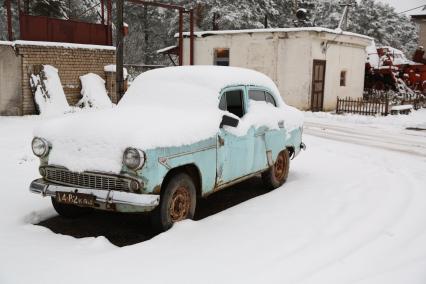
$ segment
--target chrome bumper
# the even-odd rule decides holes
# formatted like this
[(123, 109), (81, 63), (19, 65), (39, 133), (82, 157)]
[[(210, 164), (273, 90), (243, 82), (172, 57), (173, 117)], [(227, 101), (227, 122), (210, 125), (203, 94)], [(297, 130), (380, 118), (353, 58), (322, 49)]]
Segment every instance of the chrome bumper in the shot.
[(37, 179), (32, 182), (29, 189), (31, 193), (40, 194), (43, 196), (49, 196), (53, 197), (56, 196), (56, 192), (70, 192), (94, 195), (97, 203), (123, 205), (133, 206), (140, 207), (145, 207), (145, 210), (141, 211), (148, 211), (154, 209), (158, 204), (159, 206), (160, 197), (159, 195), (149, 194), (140, 194), (117, 191), (109, 190), (111, 191), (83, 188), (71, 187), (65, 186), (49, 183), (42, 179)]

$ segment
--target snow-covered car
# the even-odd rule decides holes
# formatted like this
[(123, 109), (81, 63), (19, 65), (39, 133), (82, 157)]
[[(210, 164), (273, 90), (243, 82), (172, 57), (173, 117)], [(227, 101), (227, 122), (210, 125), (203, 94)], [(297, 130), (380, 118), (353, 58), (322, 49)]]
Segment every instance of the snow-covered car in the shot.
[(190, 67), (172, 67), (145, 72), (135, 80), (118, 105), (112, 109), (70, 114), (44, 122), (35, 132), (32, 147), (34, 154), (40, 158), (40, 178), (31, 182), (30, 191), (50, 197), (57, 212), (64, 217), (77, 217), (96, 209), (124, 212), (141, 212), (150, 211), (154, 224), (163, 230), (170, 228), (174, 222), (193, 217), (197, 199), (256, 175), (261, 175), (266, 186), (276, 188), (282, 185), (288, 177), (290, 158), (295, 156), (305, 147), (302, 141), (303, 116), (300, 112), (284, 103), (276, 86), (270, 78), (258, 72), (241, 68), (210, 66), (194, 66)]

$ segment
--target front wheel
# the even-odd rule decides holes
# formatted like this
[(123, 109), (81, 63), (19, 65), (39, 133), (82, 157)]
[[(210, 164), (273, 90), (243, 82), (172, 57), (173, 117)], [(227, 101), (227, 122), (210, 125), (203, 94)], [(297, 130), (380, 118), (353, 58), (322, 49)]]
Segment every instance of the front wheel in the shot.
[(269, 169), (262, 174), (262, 178), (263, 182), (268, 188), (273, 189), (277, 188), (284, 184), (288, 176), (289, 171), (290, 159), (289, 151), (286, 149), (279, 153), (275, 162)]
[(94, 209), (93, 208), (85, 207), (81, 207), (73, 205), (65, 204), (56, 201), (55, 197), (51, 197), (52, 204), (56, 212), (61, 216), (67, 218), (76, 218), (92, 213)]
[(196, 204), (196, 189), (193, 181), (191, 177), (185, 173), (178, 173), (169, 180), (161, 194), (159, 206), (153, 211), (151, 216), (154, 227), (161, 231), (166, 231), (176, 222), (186, 219), (192, 219), (194, 216)]

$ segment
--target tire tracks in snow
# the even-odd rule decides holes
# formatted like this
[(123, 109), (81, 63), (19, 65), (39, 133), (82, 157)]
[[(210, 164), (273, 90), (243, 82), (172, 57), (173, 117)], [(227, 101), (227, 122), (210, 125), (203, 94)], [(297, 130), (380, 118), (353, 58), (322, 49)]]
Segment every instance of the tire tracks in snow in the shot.
[(306, 121), (304, 127), (304, 133), (319, 137), (338, 141), (374, 147), (426, 157), (426, 131), (401, 130), (396, 131), (394, 130), (377, 128), (365, 125), (352, 125), (354, 124), (341, 125), (333, 123), (324, 123), (320, 122)]

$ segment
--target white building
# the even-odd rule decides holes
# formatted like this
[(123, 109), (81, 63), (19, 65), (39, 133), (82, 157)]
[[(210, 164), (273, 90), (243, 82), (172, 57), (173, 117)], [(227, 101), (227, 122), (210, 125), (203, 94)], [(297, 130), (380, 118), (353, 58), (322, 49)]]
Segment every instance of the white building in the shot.
[[(262, 72), (272, 78), (277, 85), (286, 103), (303, 110), (335, 110), (337, 96), (343, 97), (348, 96), (355, 98), (362, 96), (363, 91), (366, 54), (365, 48), (370, 44), (371, 38), (362, 35), (315, 27), (310, 28), (294, 28), (222, 31), (204, 31), (195, 33), (194, 48), (194, 65), (225, 65), (249, 68)], [(184, 65), (188, 65), (190, 58), (190, 46), (189, 34), (185, 33), (183, 57)]]

